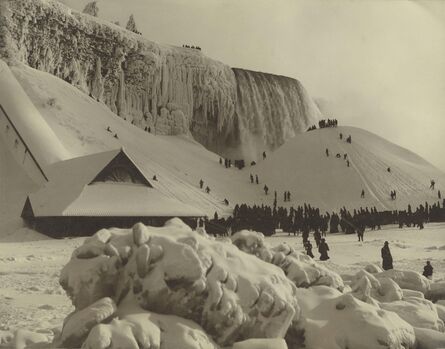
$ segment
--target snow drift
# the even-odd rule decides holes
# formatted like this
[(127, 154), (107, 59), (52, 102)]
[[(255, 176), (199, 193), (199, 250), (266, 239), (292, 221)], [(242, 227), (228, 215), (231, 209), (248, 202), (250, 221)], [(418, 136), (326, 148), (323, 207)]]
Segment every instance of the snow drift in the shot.
[(294, 79), (235, 69), (205, 56), (201, 51), (157, 44), (118, 26), (88, 15), (76, 12), (55, 1), (2, 0), (0, 15), (0, 40), (6, 43), (0, 50), (0, 55), (10, 62), (19, 61), (64, 79), (97, 100), (103, 101), (113, 112), (142, 129), (150, 128), (160, 134), (192, 134), (197, 141), (214, 151), (224, 152), (228, 147), (236, 149), (253, 145), (252, 139), (261, 139), (255, 152), (266, 146), (271, 148), (281, 145), (286, 139), (305, 129), (317, 119), (320, 113), (300, 83)]

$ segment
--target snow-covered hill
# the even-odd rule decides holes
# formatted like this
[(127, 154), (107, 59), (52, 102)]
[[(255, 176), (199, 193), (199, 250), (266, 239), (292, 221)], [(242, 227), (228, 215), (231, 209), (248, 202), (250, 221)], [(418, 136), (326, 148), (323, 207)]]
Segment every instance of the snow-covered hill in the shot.
[[(157, 187), (166, 194), (203, 210), (211, 217), (216, 210), (221, 214), (229, 214), (236, 203), (273, 204), (273, 191), (278, 190), (278, 205), (294, 206), (306, 202), (325, 210), (336, 210), (343, 206), (354, 208), (376, 205), (379, 209), (405, 209), (408, 203), (414, 205), (425, 201), (437, 202), (437, 191), (428, 190), (430, 179), (434, 178), (439, 189), (445, 182), (445, 175), (418, 156), (373, 134), (357, 128), (344, 127), (321, 129), (298, 135), (274, 152), (268, 152), (266, 160), (258, 162), (256, 166), (248, 166), (242, 170), (234, 168), (227, 169), (219, 163), (219, 156), (210, 152), (189, 137), (181, 136), (162, 136), (146, 132), (124, 121), (109, 110), (105, 105), (86, 95), (66, 82), (46, 73), (21, 65), (11, 68), (14, 74), (43, 117), (72, 156), (78, 156), (116, 148), (124, 146), (147, 172), (158, 177)], [(2, 168), (13, 168), (20, 172), (20, 167), (10, 165), (12, 157), (2, 156)], [(199, 189), (198, 183), (201, 177), (211, 189), (210, 195)], [(260, 185), (250, 184), (249, 173), (259, 175)], [(288, 203), (283, 202), (283, 190), (290, 190), (292, 200)], [(352, 145), (339, 138), (339, 132), (352, 136)], [(12, 182), (2, 187), (9, 191), (22, 190)], [(391, 201), (389, 195), (391, 190), (397, 190), (397, 200)], [(271, 189), (267, 197), (262, 189), (265, 183)], [(342, 157), (344, 153), (348, 154), (350, 168)], [(230, 201), (229, 208), (223, 204), (224, 197)], [(365, 189), (365, 199), (360, 199), (361, 189)], [(22, 202), (16, 203), (14, 207), (21, 208)], [(342, 155), (341, 159), (334, 157), (338, 152)], [(324, 155), (327, 147), (331, 156)], [(109, 125), (113, 133), (105, 131)], [(113, 137), (115, 132), (119, 139)], [(389, 166), (392, 172), (387, 172)]]

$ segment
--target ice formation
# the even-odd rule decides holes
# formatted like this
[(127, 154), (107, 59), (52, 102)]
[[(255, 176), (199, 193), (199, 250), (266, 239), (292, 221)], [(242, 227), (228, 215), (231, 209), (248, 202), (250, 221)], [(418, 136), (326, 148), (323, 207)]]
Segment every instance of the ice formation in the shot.
[(293, 281), (297, 287), (308, 287), (318, 285), (324, 285), (343, 290), (344, 284), (340, 276), (318, 263), (308, 256), (302, 253), (297, 251), (287, 244), (282, 244), (272, 248), (267, 247), (265, 243), (263, 234), (252, 231), (243, 230), (234, 234), (231, 238), (234, 245), (244, 252), (255, 255), (266, 262), (274, 264), (281, 268), (289, 279)]
[(23, 62), (34, 68), (53, 74), (74, 85), (95, 99), (103, 102), (114, 112), (136, 126), (160, 134), (192, 134), (195, 139), (212, 150), (222, 152), (235, 149), (241, 157), (239, 149), (245, 149), (245, 154), (254, 156), (258, 151), (275, 147), (316, 121), (320, 113), (317, 107), (297, 80), (273, 75), (235, 69), (205, 56), (201, 51), (157, 44), (125, 29), (91, 16), (76, 12), (55, 1), (27, 0), (6, 0), (1, 2), (0, 21), (0, 40), (6, 44), (0, 48), (0, 55), (10, 63)]
[[(178, 316), (201, 326), (217, 343), (225, 345), (251, 338), (283, 338), (289, 327), (299, 318), (299, 310), (295, 295), (297, 289), (279, 268), (241, 251), (232, 244), (217, 241), (193, 231), (181, 221), (176, 219), (168, 222), (164, 228), (147, 227), (141, 224), (135, 225), (132, 230), (101, 230), (75, 251), (70, 261), (62, 271), (60, 281), (75, 305), (77, 311), (67, 319), (60, 340), (63, 345), (74, 338), (81, 345), (89, 329), (88, 345), (93, 348), (99, 337), (106, 342), (116, 332), (125, 332), (133, 326), (128, 323), (145, 323), (161, 314)], [(120, 315), (107, 325), (100, 324), (100, 320), (114, 316), (114, 302)], [(76, 325), (76, 319), (84, 319), (86, 314), (94, 314), (88, 324)], [(135, 313), (127, 311), (132, 307), (143, 308)], [(135, 332), (133, 336), (143, 336)]]
[(72, 257), (61, 273), (60, 281), (75, 306), (75, 311), (67, 317), (62, 330), (52, 344), (57, 347), (116, 348), (218, 349), (225, 347), (234, 349), (307, 348), (330, 349), (365, 348), (416, 349), (420, 348), (431, 349), (444, 342), (443, 305), (426, 300), (421, 292), (402, 288), (390, 276), (409, 286), (414, 285), (419, 275), (402, 272), (387, 273), (385, 277), (377, 277), (381, 272), (379, 268), (370, 266), (359, 272), (349, 280), (351, 286), (345, 286), (339, 276), (284, 244), (271, 249), (266, 245), (262, 234), (250, 231), (242, 231), (233, 235), (230, 240), (215, 240), (202, 230), (193, 231), (178, 219), (173, 219), (161, 228), (148, 227), (138, 223), (131, 229), (102, 229), (73, 252)]

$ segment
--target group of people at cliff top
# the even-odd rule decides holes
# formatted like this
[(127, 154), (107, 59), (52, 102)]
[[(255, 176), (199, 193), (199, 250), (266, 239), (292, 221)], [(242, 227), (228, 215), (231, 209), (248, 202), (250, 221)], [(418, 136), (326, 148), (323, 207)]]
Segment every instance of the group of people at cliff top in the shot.
[(201, 51), (201, 47), (197, 46), (190, 45), (184, 44), (183, 43), (182, 47), (185, 48), (195, 49)]
[[(337, 119), (323, 119), (318, 122), (318, 125), (320, 129), (325, 128), (336, 127), (338, 126), (338, 122)], [(316, 125), (312, 125), (306, 130), (309, 131), (315, 130), (317, 129)]]
[[(381, 250), (382, 264), (382, 269), (384, 270), (388, 270), (393, 269), (393, 259), (389, 246), (389, 242), (385, 241), (383, 246)], [(426, 261), (426, 264), (423, 269), (422, 275), (430, 279), (432, 279), (433, 272), (433, 268), (430, 261)]]

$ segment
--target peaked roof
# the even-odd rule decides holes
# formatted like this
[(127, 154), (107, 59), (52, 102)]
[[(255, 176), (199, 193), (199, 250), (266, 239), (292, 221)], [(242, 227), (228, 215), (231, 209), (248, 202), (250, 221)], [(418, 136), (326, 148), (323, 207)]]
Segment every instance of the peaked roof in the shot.
[[(152, 186), (150, 182), (142, 171), (122, 148), (80, 157), (55, 163), (48, 168), (48, 174), (49, 182), (39, 191), (28, 196), (29, 202), (35, 217), (74, 216), (178, 216), (200, 217), (206, 215), (198, 209), (166, 196)], [(100, 175), (117, 157), (126, 158), (125, 165), (134, 167), (132, 169), (138, 173), (139, 178), (143, 179), (141, 184), (122, 182), (100, 182)]]

